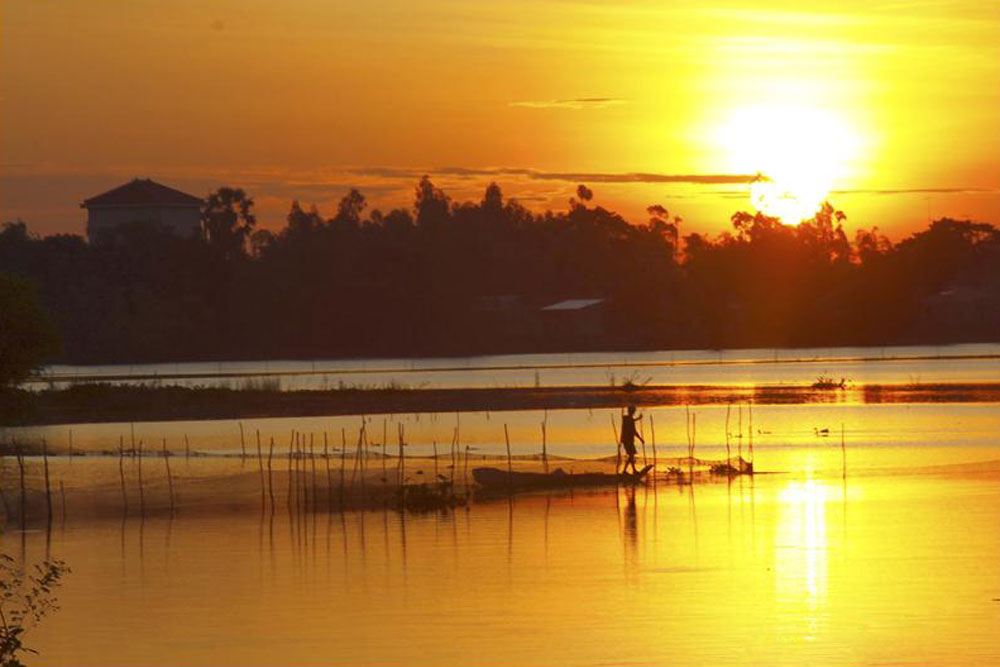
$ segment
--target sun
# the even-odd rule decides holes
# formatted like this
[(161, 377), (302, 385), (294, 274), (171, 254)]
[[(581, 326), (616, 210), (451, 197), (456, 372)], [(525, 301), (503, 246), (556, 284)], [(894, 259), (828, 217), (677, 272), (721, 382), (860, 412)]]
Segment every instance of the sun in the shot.
[(751, 205), (757, 210), (793, 225), (812, 217), (839, 182), (843, 180), (858, 151), (858, 140), (847, 124), (832, 111), (788, 106), (761, 106), (737, 110), (719, 126), (717, 139), (724, 154), (728, 156), (729, 168), (740, 173), (757, 173), (761, 175), (750, 184)]

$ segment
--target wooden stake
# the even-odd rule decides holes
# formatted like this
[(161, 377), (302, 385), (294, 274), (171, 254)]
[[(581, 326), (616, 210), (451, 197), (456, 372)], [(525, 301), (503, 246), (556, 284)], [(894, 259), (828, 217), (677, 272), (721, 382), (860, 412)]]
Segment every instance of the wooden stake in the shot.
[(24, 526), (26, 519), (26, 493), (25, 470), (23, 455), (20, 446), (16, 446), (16, 456), (19, 469), (20, 497), (20, 515), (22, 526)]
[(310, 432), (309, 447), (309, 453), (311, 470), (312, 486), (312, 508), (315, 512), (317, 504), (317, 481), (316, 466), (314, 444), (314, 434)]
[(246, 450), (245, 443), (244, 430), (242, 422), (239, 422), (240, 435), (241, 449), (241, 460), (246, 460)]
[(695, 453), (696, 431), (696, 414), (691, 414), (691, 440), (689, 456), (689, 477), (692, 484), (693, 484), (693, 465)]
[(259, 429), (255, 430), (257, 450), (259, 474), (261, 490), (262, 513), (266, 508), (266, 488), (263, 465), (262, 448)]
[(731, 455), (730, 430), (731, 404), (727, 404), (725, 441), (727, 454), (727, 465), (731, 466)]
[(450, 453), (451, 461), (451, 482), (453, 486), (454, 484), (457, 464), (456, 456), (457, 458), (458, 440), (458, 427), (456, 426), (453, 432), (453, 437), (451, 443)]
[(383, 427), (382, 450), (382, 463), (383, 483), (387, 483), (387, 422), (385, 418), (383, 418)]
[(43, 459), (44, 475), (47, 510), (47, 519), (49, 523), (51, 523), (52, 517), (52, 508), (51, 493), (49, 469), (47, 453), (47, 439), (42, 439), (43, 451)]
[(137, 453), (138, 459), (138, 475), (140, 495), (140, 506), (141, 514), (144, 515), (144, 489), (142, 469), (143, 445), (143, 440), (140, 438), (138, 445)]
[(613, 431), (613, 437), (616, 443), (616, 474), (618, 474), (622, 458), (622, 445), (614, 415), (611, 415), (611, 423)]
[(404, 429), (403, 424), (399, 422), (398, 427), (399, 466), (398, 473), (398, 484), (401, 486), (405, 486), (405, 472)]
[[(652, 446), (653, 460), (654, 470), (656, 469), (657, 463), (657, 454), (655, 432), (655, 424), (653, 415), (650, 415), (651, 435), (651, 442)], [(654, 478), (655, 481), (655, 475)]]
[(346, 440), (346, 432), (344, 428), (342, 428), (342, 441), (341, 456), (340, 479), (340, 487), (341, 507), (343, 504), (343, 499), (345, 488), (346, 451), (347, 447)]
[(742, 425), (742, 404), (738, 404), (738, 434), (737, 438), (738, 448), (738, 454), (740, 462), (740, 465), (742, 465), (742, 440), (743, 436)]
[(512, 461), (508, 428), (505, 422), (504, 427), (508, 468), (508, 486), (511, 487), (512, 485)]
[(272, 469), (272, 462), (274, 450), (274, 438), (271, 436), (269, 444), (269, 453), (267, 461), (267, 473), (268, 489), (272, 513), (274, 512), (275, 506)]
[(465, 448), (465, 452), (463, 474), (463, 486), (468, 489), (468, 468), (469, 460), (470, 446), (467, 445)]
[(325, 461), (327, 484), (327, 490), (328, 510), (332, 510), (332, 473), (330, 463), (328, 444), (328, 435), (326, 431), (324, 431), (323, 436), (324, 443), (323, 448), (323, 453)]
[(123, 502), (123, 511), (127, 512), (128, 506), (126, 484), (124, 470), (124, 453), (123, 436), (120, 436), (119, 449), (119, 467), (121, 487)]
[(644, 467), (648, 463), (647, 458), (645, 440), (644, 435), (644, 428), (642, 422), (643, 421), (639, 421), (640, 433), (639, 432), (642, 449), (643, 463)]
[(544, 472), (547, 474), (549, 469), (548, 467), (547, 452), (547, 412), (541, 424), (542, 440), (542, 456)]
[(189, 440), (187, 434), (184, 435), (185, 445), (185, 456), (186, 460), (190, 458), (190, 449)]
[(293, 478), (293, 449), (295, 441), (295, 432), (293, 428), (291, 435), (288, 450), (288, 480), (286, 504), (290, 512), (292, 508)]
[(9, 521), (11, 518), (11, 513), (9, 504), (4, 488), (3, 478), (6, 467), (6, 461), (4, 457), (0, 455), (0, 500), (3, 504), (5, 521)]
[(170, 456), (166, 446), (166, 438), (163, 438), (162, 443), (162, 451), (164, 459), (168, 483), (170, 506), (171, 513), (173, 513), (175, 506), (175, 499), (170, 462)]

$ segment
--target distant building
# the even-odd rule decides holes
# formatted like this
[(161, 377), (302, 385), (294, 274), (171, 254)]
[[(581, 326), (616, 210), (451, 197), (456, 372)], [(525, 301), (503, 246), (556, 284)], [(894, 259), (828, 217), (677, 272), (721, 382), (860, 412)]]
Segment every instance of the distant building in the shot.
[(587, 345), (599, 343), (605, 335), (605, 300), (601, 298), (575, 298), (556, 302), (541, 308), (542, 325), (546, 335), (570, 344)]
[(171, 230), (178, 235), (190, 236), (200, 231), (200, 210), (203, 203), (202, 199), (155, 182), (150, 179), (137, 179), (84, 201), (80, 206), (88, 210), (87, 231), (88, 239), (92, 242), (103, 233), (125, 223), (137, 222), (154, 225)]

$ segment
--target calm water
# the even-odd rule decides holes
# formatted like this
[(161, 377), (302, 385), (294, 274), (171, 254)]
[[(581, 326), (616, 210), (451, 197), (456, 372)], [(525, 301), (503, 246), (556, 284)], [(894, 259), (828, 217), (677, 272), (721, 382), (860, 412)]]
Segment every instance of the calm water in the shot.
[(267, 379), (284, 389), (331, 389), (340, 386), (375, 386), (398, 385), (413, 388), (507, 387), (608, 385), (632, 379), (639, 383), (708, 385), (810, 383), (823, 374), (857, 383), (994, 382), (1000, 377), (1000, 344), (967, 344), (944, 346), (908, 346), (865, 348), (833, 348), (673, 351), (514, 355), (444, 358), (185, 363), (112, 366), (53, 366), (45, 370), (45, 377), (30, 386), (60, 386), (72, 381), (103, 379), (121, 382), (159, 382), (163, 384), (239, 386)]
[[(696, 456), (715, 460), (740, 452), (766, 473), (751, 479), (557, 496), (538, 495), (473, 505), (445, 515), (406, 516), (390, 511), (292, 516), (280, 502), (274, 515), (257, 510), (254, 463), (226, 457), (173, 457), (173, 470), (187, 500), (175, 518), (135, 516), (136, 461), (126, 463), (133, 504), (127, 518), (118, 514), (117, 459), (99, 456), (51, 459), (52, 479), (64, 482), (71, 511), (64, 521), (58, 514), (51, 531), (0, 531), (0, 550), (30, 564), (51, 553), (74, 568), (58, 595), (63, 608), (27, 637), (39, 665), (233, 664), (580, 665), (695, 663), (1000, 663), (1000, 440), (1000, 403), (863, 404), (844, 403), (757, 406), (731, 410), (714, 404), (695, 408)], [(334, 370), (352, 366), (351, 384), (428, 382), (437, 386), (482, 386), (540, 384), (604, 384), (606, 374), (638, 371), (660, 383), (809, 382), (820, 372), (861, 382), (996, 382), (1000, 345), (887, 350), (885, 360), (859, 361), (876, 350), (813, 351), (820, 361), (776, 361), (764, 352), (672, 353), (466, 359), (467, 370), (397, 371), (398, 361), (335, 363), (315, 373), (294, 363), (219, 365), (215, 376), (280, 371), (284, 388), (334, 382)], [(540, 453), (543, 420), (551, 456), (596, 457), (614, 454), (613, 409), (367, 416), (368, 442), (394, 446), (402, 425), (410, 458), (446, 451), (455, 436), (474, 455), (504, 452), (503, 426), (507, 424), (514, 454)], [(342, 438), (355, 447), (361, 416), (120, 424), (81, 424), (6, 430), (0, 438), (46, 439), (53, 449), (99, 452), (136, 441), (182, 454), (187, 441), (195, 452), (230, 454), (256, 449), (256, 436), (286, 453), (292, 429), (337, 448)], [(662, 458), (685, 456), (687, 411), (681, 406), (644, 410), (643, 432)], [(144, 476), (153, 496), (166, 494), (165, 461), (148, 459)], [(115, 511), (74, 511), (83, 499), (103, 494)], [(132, 375), (205, 372), (198, 366), (131, 369)], [(251, 498), (238, 513), (227, 508), (222, 488)], [(28, 485), (41, 485), (41, 464), (28, 461)], [(9, 490), (16, 470), (9, 459), (0, 473)], [(454, 369), (455, 359), (416, 362)], [(64, 376), (96, 369), (63, 369)]]
[(62, 609), (29, 637), (41, 652), (32, 665), (235, 664), (579, 665), (695, 663), (856, 663), (861, 662), (988, 663), (1000, 660), (996, 633), (1000, 623), (1000, 477), (993, 475), (928, 474), (873, 476), (768, 475), (736, 482), (567, 496), (536, 496), (473, 506), (453, 514), (416, 517), (381, 511), (289, 519), (288, 514), (87, 521), (56, 525), (48, 547), (43, 533), (3, 535), (3, 549), (31, 561), (49, 552), (70, 562), (74, 570), (59, 593)]

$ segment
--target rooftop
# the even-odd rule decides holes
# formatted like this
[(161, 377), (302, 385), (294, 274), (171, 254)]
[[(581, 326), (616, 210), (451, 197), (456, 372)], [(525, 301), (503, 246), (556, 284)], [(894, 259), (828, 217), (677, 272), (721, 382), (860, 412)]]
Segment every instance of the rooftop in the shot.
[(543, 311), (565, 311), (582, 310), (601, 303), (605, 299), (597, 298), (582, 298), (578, 299), (570, 299), (551, 304), (542, 308)]
[(203, 203), (202, 199), (158, 183), (150, 179), (137, 179), (108, 191), (85, 200), (80, 208), (103, 207), (162, 206), (193, 207), (200, 207)]

